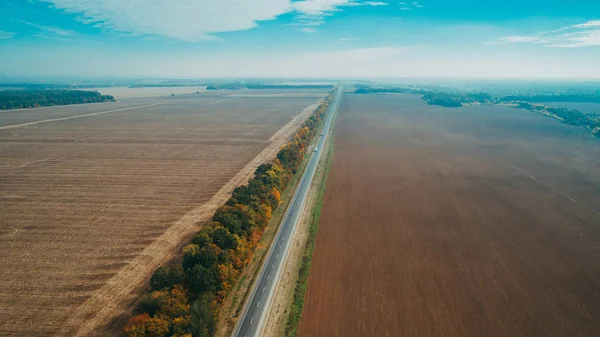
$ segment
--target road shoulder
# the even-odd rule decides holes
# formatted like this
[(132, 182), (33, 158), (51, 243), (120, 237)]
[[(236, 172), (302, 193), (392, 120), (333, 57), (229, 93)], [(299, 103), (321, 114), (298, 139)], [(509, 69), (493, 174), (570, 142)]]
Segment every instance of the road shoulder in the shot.
[[(298, 311), (298, 321), (302, 308), (301, 303), (294, 303), (294, 297), (304, 296), (304, 292), (296, 294), (299, 282), (305, 286), (308, 278), (304, 277), (299, 278), (301, 267), (307, 268), (310, 264), (310, 259), (314, 246), (326, 180), (329, 170), (333, 153), (334, 127), (332, 127), (331, 133), (326, 142), (323, 153), (319, 162), (315, 176), (311, 185), (306, 207), (303, 211), (290, 248), (289, 254), (284, 266), (282, 275), (274, 295), (272, 303), (261, 336), (272, 337), (284, 336), (290, 317), (290, 313)], [(296, 327), (297, 327), (298, 323), (289, 322)], [(306, 270), (306, 277), (309, 271)], [(312, 244), (308, 242), (310, 238)]]

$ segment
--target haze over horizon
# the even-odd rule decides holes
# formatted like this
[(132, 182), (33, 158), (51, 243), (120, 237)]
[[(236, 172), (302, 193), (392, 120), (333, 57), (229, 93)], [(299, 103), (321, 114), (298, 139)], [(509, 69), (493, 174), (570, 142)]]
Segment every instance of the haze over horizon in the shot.
[(600, 72), (600, 1), (584, 0), (569, 1), (511, 0), (490, 3), (459, 0), (450, 2), (439, 0), (407, 1), (323, 0), (292, 1), (286, 0), (183, 0), (175, 2), (164, 0), (31, 0), (25, 1), (5, 0), (0, 3), (0, 78), (21, 77), (202, 77), (341, 78), (406, 77), (599, 79)]

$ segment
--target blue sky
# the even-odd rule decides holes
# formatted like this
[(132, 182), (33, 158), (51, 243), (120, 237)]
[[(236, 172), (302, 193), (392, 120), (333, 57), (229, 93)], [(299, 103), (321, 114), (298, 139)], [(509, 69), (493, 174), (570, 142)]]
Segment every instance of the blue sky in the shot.
[(547, 78), (600, 78), (600, 0), (545, 1), (531, 0), (476, 1), (472, 0), (373, 1), (353, 0), (109, 0), (0, 0), (0, 77), (189, 77), (193, 78), (214, 77), (472, 77)]

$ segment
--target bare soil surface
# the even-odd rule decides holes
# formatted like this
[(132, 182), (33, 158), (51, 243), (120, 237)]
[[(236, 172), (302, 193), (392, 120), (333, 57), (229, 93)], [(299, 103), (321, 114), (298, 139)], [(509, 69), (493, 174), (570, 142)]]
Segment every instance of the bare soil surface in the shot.
[(272, 158), (312, 111), (306, 107), (316, 102), (315, 98), (224, 98), (222, 94), (211, 93), (162, 99), (135, 100), (137, 105), (130, 102), (71, 107), (39, 109), (18, 110), (19, 114), (0, 112), (0, 315), (0, 335), (31, 336), (58, 335), (63, 336), (116, 335), (123, 326), (118, 316), (132, 306), (155, 268), (175, 256), (186, 242), (227, 198), (234, 187), (246, 181), (258, 165)]
[(327, 186), (299, 335), (308, 336), (600, 336), (600, 144), (589, 140), (586, 130), (569, 126), (525, 110), (488, 106), (476, 106), (454, 109), (427, 106), (418, 97), (399, 95), (348, 95), (344, 97), (336, 127), (335, 152)]

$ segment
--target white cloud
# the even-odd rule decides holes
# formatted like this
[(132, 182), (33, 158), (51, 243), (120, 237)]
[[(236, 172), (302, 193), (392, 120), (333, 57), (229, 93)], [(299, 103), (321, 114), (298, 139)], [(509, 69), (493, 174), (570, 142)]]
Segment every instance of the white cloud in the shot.
[(338, 42), (342, 43), (350, 41), (355, 41), (360, 39), (356, 38), (338, 38), (337, 41)]
[(16, 33), (10, 32), (0, 31), (0, 39), (7, 39), (12, 38), (15, 34)]
[(154, 35), (189, 41), (196, 41), (215, 38), (210, 34), (221, 32), (227, 32), (251, 29), (257, 26), (259, 21), (275, 19), (279, 15), (290, 12), (293, 8), (288, 0), (181, 0), (177, 1), (161, 0), (43, 0), (64, 11), (80, 15), (79, 19), (83, 22), (94, 24), (105, 29), (136, 35)]
[(385, 2), (375, 1), (368, 1), (363, 3), (366, 5), (373, 6), (385, 6), (389, 5), (389, 4)]
[[(79, 15), (79, 21), (89, 24), (93, 24), (101, 28), (126, 34), (163, 36), (176, 39), (194, 42), (200, 40), (215, 39), (214, 33), (248, 30), (256, 27), (260, 21), (272, 20), (283, 14), (296, 13), (296, 24), (301, 31), (314, 33), (315, 29), (301, 29), (307, 26), (316, 26), (323, 23), (323, 17), (330, 15), (341, 7), (363, 5), (353, 0), (302, 0), (298, 1), (284, 0), (120, 0), (41, 0), (52, 4), (55, 8)], [(380, 1), (372, 1), (371, 5), (377, 5)]]
[(75, 32), (67, 30), (52, 26), (48, 26), (40, 25), (35, 23), (24, 21), (18, 21), (26, 25), (34, 27), (41, 31), (41, 34), (36, 34), (36, 36), (49, 37), (67, 37), (75, 35)]
[(351, 0), (304, 0), (300, 1), (292, 2), (293, 9), (299, 12), (308, 15), (322, 15), (328, 12), (334, 11), (338, 10), (338, 7), (345, 6), (350, 6), (358, 4)]
[(418, 8), (424, 8), (425, 6), (420, 4), (419, 2), (414, 1), (412, 2), (400, 2), (397, 4), (401, 5), (400, 10), (407, 11)]
[[(297, 14), (294, 25), (301, 27), (297, 30), (305, 32), (312, 33), (317, 31), (315, 27), (324, 23), (324, 17), (329, 16), (333, 13), (341, 10), (340, 7), (358, 6), (365, 5), (365, 3), (356, 2), (353, 0), (302, 0), (300, 1), (296, 1), (291, 3), (293, 9)], [(304, 26), (313, 27), (307, 30)]]
[(569, 26), (549, 31), (544, 31), (536, 34), (519, 36), (506, 36), (488, 44), (525, 43), (542, 45), (547, 47), (568, 48), (583, 47), (600, 46), (600, 20), (593, 20), (583, 23)]
[(301, 27), (303, 28), (299, 28), (299, 32), (300, 31), (307, 33), (316, 33), (318, 30), (316, 28), (306, 27)]
[(571, 27), (580, 28), (600, 28), (600, 20), (592, 20), (585, 23), (579, 24), (578, 24)]

